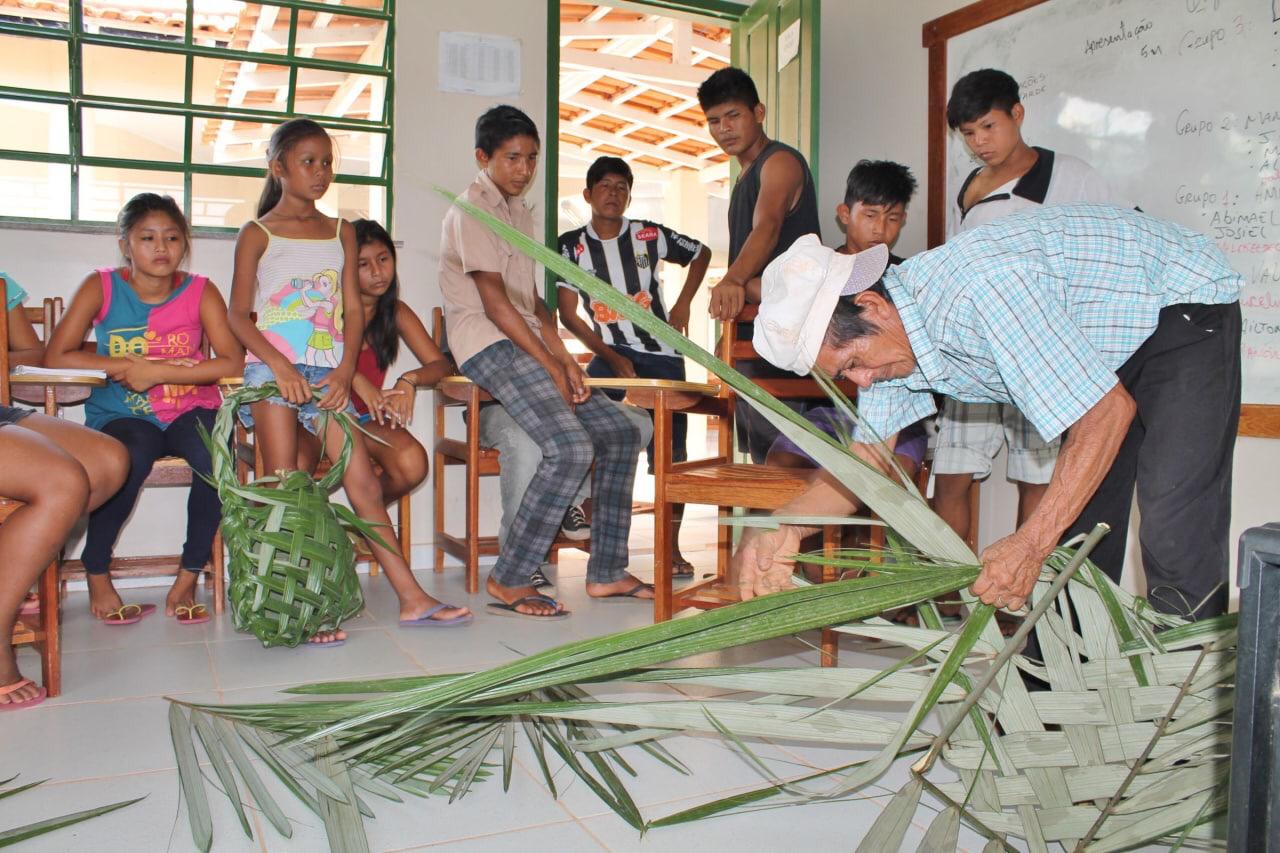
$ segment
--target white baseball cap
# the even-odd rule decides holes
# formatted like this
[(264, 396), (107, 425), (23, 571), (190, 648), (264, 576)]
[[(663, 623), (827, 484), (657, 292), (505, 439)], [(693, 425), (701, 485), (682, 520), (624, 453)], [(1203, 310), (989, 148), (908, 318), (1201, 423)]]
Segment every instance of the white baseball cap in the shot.
[(843, 254), (822, 245), (817, 235), (803, 235), (765, 268), (762, 278), (761, 302), (754, 328), (753, 345), (759, 354), (777, 367), (806, 376), (813, 367), (839, 297), (863, 292), (880, 280), (888, 264), (889, 249), (882, 243), (856, 254)]

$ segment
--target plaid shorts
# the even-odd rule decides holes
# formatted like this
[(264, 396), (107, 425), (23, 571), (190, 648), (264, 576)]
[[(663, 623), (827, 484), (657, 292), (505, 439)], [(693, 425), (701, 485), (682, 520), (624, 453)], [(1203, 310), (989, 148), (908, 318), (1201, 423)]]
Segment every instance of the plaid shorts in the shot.
[(976, 480), (990, 476), (993, 459), (1006, 442), (1009, 448), (1008, 480), (1031, 484), (1046, 484), (1050, 481), (1061, 443), (1060, 437), (1046, 443), (1026, 418), (1011, 404), (965, 403), (947, 397), (938, 420), (938, 434), (932, 471), (936, 474), (972, 474)]

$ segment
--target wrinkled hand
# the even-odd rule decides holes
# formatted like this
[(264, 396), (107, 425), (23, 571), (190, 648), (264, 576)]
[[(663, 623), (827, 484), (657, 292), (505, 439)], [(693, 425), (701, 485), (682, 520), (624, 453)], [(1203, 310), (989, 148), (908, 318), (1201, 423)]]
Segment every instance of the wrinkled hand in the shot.
[(123, 369), (116, 379), (131, 390), (137, 392), (145, 392), (160, 382), (160, 378), (156, 369), (156, 364), (140, 356), (128, 354), (123, 357)]
[(728, 280), (723, 280), (710, 290), (709, 315), (713, 318), (723, 321), (731, 320), (739, 314), (745, 303), (745, 286)]
[(1052, 550), (1039, 547), (1026, 534), (1015, 532), (984, 549), (981, 555), (982, 571), (971, 590), (983, 603), (1014, 611), (1022, 609), (1038, 578), (1044, 561)]
[(339, 367), (329, 373), (315, 387), (327, 389), (316, 405), (322, 410), (341, 411), (346, 407), (349, 399), (353, 371), (347, 368)]
[(610, 368), (616, 377), (625, 378), (634, 378), (637, 376), (633, 363), (628, 359), (613, 352), (612, 356), (606, 360)]
[(731, 561), (731, 577), (736, 577), (741, 599), (746, 600), (792, 587), (791, 577), (794, 570), (794, 563), (789, 557), (798, 551), (802, 532), (794, 526), (783, 524), (776, 530), (750, 528), (746, 530)]
[(690, 308), (689, 304), (677, 301), (672, 307), (668, 315), (668, 322), (671, 327), (683, 334), (687, 335), (690, 316)]

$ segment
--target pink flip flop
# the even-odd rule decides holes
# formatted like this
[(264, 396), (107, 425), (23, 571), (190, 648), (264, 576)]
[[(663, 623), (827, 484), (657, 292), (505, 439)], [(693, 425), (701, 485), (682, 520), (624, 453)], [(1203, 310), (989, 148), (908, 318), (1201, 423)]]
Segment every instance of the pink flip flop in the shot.
[[(42, 703), (47, 697), (47, 690), (43, 687), (39, 687), (37, 695), (31, 699), (19, 702), (10, 702), (0, 705), (0, 712), (21, 710), (33, 707)], [(31, 679), (23, 678), (17, 682), (0, 688), (0, 696), (6, 696), (34, 683)]]
[(180, 605), (175, 608), (175, 620), (181, 625), (196, 625), (206, 623), (210, 621), (210, 617), (204, 604), (196, 603), (191, 605)]
[(108, 626), (121, 626), (134, 624), (156, 611), (156, 606), (152, 604), (139, 605), (135, 604), (126, 604), (115, 610), (110, 612), (100, 620)]
[(19, 611), (19, 615), (34, 615), (40, 613), (40, 603), (38, 597), (33, 595), (24, 599)]

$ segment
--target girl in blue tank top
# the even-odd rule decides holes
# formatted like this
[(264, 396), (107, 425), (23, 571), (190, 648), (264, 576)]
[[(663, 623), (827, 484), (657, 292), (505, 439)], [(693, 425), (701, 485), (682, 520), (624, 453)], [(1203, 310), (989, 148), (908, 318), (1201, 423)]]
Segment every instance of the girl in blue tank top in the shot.
[[(333, 181), (333, 151), (329, 135), (314, 121), (296, 118), (277, 127), (268, 144), (268, 177), (255, 219), (242, 228), (235, 247), (235, 267), (229, 313), (231, 328), (248, 351), (244, 386), (253, 388), (274, 380), (281, 393), (243, 408), (241, 419), (254, 426), (267, 471), (291, 470), (297, 467), (300, 427), (314, 434), (319, 430), (321, 410), (354, 415), (348, 399), (364, 334), (364, 318), (356, 269), (357, 249), (352, 224), (326, 216), (315, 206)], [(473, 620), (469, 609), (442, 603), (422, 590), (401, 552), (369, 539), (369, 545), (399, 597), (401, 627), (458, 627)], [(379, 482), (361, 436), (358, 432), (342, 482), (355, 513), (383, 531), (392, 529)], [(330, 421), (326, 434), (318, 436), (329, 459), (337, 461), (346, 440), (340, 424)], [(345, 641), (345, 631), (324, 631), (311, 638), (311, 643), (329, 645)], [(321, 399), (314, 400), (312, 388), (325, 389)]]
[[(216, 491), (204, 478), (211, 474), (210, 456), (200, 437), (200, 427), (210, 431), (221, 397), (215, 382), (241, 372), (243, 352), (227, 324), (225, 304), (216, 287), (204, 277), (179, 269), (190, 249), (190, 227), (173, 198), (144, 192), (129, 200), (119, 216), (120, 248), (127, 262), (123, 267), (97, 270), (85, 278), (48, 344), (45, 362), (50, 367), (100, 368), (110, 377), (106, 386), (94, 389), (86, 406), (86, 424), (119, 440), (130, 454), (130, 471), (123, 488), (90, 515), (82, 558), (89, 583), (91, 612), (110, 626), (136, 623), (155, 607), (123, 603), (113, 586), (109, 570), (116, 541), (156, 460), (166, 456), (182, 457), (194, 471), (187, 506), (187, 534), (177, 575), (166, 601), (166, 614), (187, 625), (210, 621), (206, 608), (195, 601), (197, 577), (210, 561), (221, 508)], [(91, 325), (97, 342), (92, 353), (81, 346)], [(212, 347), (216, 357), (206, 358), (206, 344)]]

